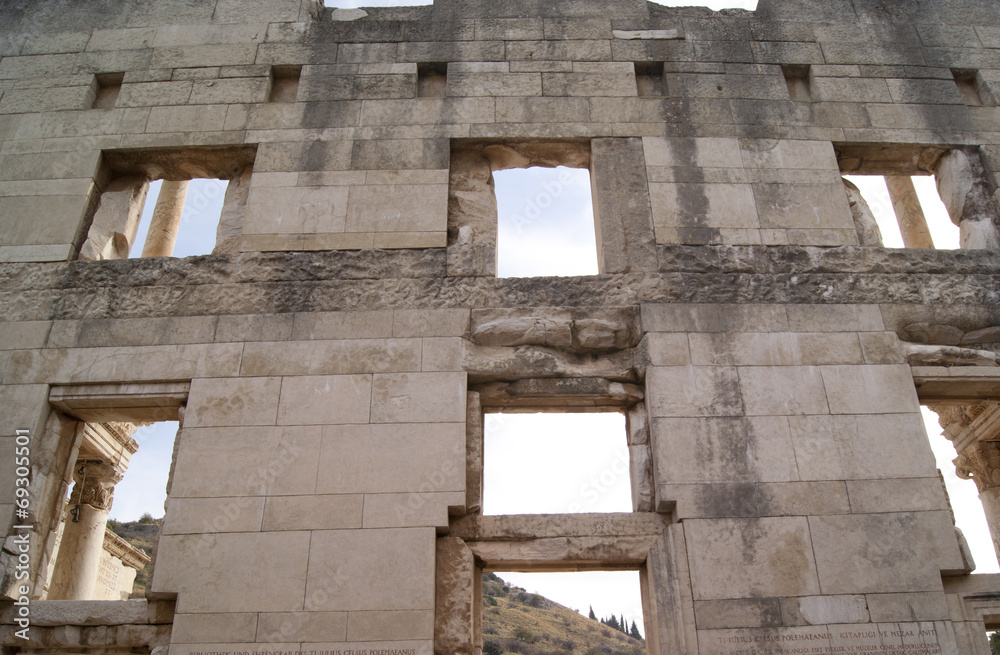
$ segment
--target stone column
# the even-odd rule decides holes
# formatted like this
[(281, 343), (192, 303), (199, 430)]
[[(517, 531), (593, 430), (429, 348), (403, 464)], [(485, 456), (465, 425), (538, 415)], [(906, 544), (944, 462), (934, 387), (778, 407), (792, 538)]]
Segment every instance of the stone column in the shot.
[(75, 485), (69, 501), (70, 514), (66, 522), (49, 593), (49, 600), (92, 600), (102, 554), (108, 515), (112, 503), (114, 486), (122, 477), (121, 473), (114, 467), (101, 461), (78, 462), (74, 475)]
[(1000, 558), (1000, 441), (979, 441), (969, 446), (954, 460), (958, 476), (964, 479), (972, 479), (976, 484), (986, 517), (995, 550)]
[(168, 257), (172, 255), (182, 214), (189, 181), (179, 181), (163, 180), (159, 195), (154, 210), (142, 253), (142, 257)]
[(960, 248), (979, 249), (1000, 249), (1000, 230), (995, 221), (995, 211), (991, 198), (991, 192), (980, 154), (974, 149), (965, 150), (958, 149), (950, 151), (939, 160), (935, 172), (937, 187), (942, 200), (949, 212), (951, 219), (960, 229)]
[(905, 248), (933, 249), (934, 245), (912, 179), (908, 176), (886, 176), (885, 180), (900, 229)]

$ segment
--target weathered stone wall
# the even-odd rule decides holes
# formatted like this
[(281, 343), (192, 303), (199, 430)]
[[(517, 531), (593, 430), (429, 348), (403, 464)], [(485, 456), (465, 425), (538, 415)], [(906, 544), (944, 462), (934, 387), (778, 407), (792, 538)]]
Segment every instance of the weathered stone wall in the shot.
[[(919, 417), (919, 402), (988, 403), (1000, 399), (1000, 367), (942, 365), (995, 362), (996, 338), (979, 337), (977, 356), (940, 350), (933, 336), (914, 350), (912, 324), (949, 325), (961, 336), (1000, 324), (1000, 253), (995, 249), (887, 251), (860, 237), (840, 172), (945, 174), (949, 206), (968, 246), (991, 246), (1000, 213), (1000, 14), (992, 1), (762, 0), (756, 11), (665, 8), (638, 0), (440, 0), (428, 7), (332, 11), (317, 0), (22, 0), (0, 4), (0, 459), (12, 460), (15, 428), (33, 435), (31, 584), (40, 587), (76, 453), (78, 421), (182, 418), (148, 607), (35, 603), (37, 621), (28, 644), (14, 636), (16, 608), (5, 603), (4, 649), (134, 652), (168, 645), (173, 654), (299, 650), (473, 653), (478, 646), (476, 578), (483, 568), (640, 568), (650, 653), (742, 655), (769, 653), (985, 654), (984, 623), (995, 620), (1000, 581), (970, 573)], [(482, 407), (542, 405), (557, 409), (585, 403), (617, 408), (629, 416), (634, 514), (537, 519), (479, 516)], [(576, 278), (496, 279), (494, 169), (563, 163), (591, 168), (602, 274)], [(230, 180), (217, 254), (185, 259), (117, 260), (133, 236), (135, 204), (152, 178), (186, 180), (204, 173)], [(0, 470), (0, 516), (14, 526), (13, 466)], [(16, 550), (7, 542), (2, 593), (15, 596)]]

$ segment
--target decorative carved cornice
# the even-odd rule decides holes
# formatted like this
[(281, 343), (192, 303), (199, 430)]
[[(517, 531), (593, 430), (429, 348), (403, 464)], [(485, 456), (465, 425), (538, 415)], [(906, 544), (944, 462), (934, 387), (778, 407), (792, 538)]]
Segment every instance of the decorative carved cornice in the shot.
[(1000, 442), (988, 441), (983, 441), (968, 447), (954, 460), (957, 475), (961, 478), (973, 480), (976, 484), (979, 493), (992, 489), (1000, 487)]
[(141, 569), (149, 562), (151, 558), (139, 549), (137, 549), (109, 529), (106, 529), (104, 538), (103, 547), (106, 552), (119, 559), (126, 565), (137, 570)]
[(122, 478), (122, 474), (112, 465), (99, 461), (81, 461), (77, 460), (74, 472), (74, 478), (75, 484), (68, 504), (73, 505), (87, 504), (96, 509), (105, 511), (110, 510), (113, 500), (114, 487)]
[(138, 448), (138, 443), (130, 436), (137, 431), (139, 424), (127, 422), (105, 422), (101, 424), (113, 438), (127, 450), (130, 454), (134, 454)]

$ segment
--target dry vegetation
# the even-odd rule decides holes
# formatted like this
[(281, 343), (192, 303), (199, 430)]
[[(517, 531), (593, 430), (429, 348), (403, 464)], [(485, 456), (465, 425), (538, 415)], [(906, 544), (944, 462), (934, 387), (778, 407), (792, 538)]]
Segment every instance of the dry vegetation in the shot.
[(505, 655), (511, 653), (524, 655), (642, 655), (646, 652), (644, 643), (543, 597), (510, 585), (494, 575), (486, 574), (483, 580), (483, 611), (484, 655)]

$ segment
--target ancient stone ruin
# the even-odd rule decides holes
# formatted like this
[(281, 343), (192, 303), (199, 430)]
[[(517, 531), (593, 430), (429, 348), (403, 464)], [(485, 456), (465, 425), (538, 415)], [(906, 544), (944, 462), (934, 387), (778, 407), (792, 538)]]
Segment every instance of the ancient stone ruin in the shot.
[[(0, 626), (4, 653), (104, 655), (481, 654), (482, 572), (636, 570), (641, 578), (647, 653), (670, 655), (986, 655), (986, 629), (1000, 628), (1000, 575), (978, 573), (959, 533), (921, 421), (920, 405), (933, 406), (958, 451), (957, 470), (974, 481), (1000, 548), (1000, 11), (995, 0), (762, 0), (755, 11), (670, 8), (642, 0), (436, 0), (432, 6), (333, 10), (318, 0), (6, 0), (0, 6), (0, 511), (4, 518)], [(484, 413), (535, 410), (625, 413), (633, 512), (489, 516), (482, 513)], [(499, 278), (494, 174), (500, 170), (561, 165), (590, 170), (599, 275)], [(104, 531), (135, 425), (169, 419), (181, 421), (170, 469), (166, 514), (145, 599), (113, 600), (141, 563)], [(188, 181), (206, 177), (229, 181), (212, 255), (171, 258)], [(906, 248), (886, 248), (865, 198), (843, 174), (886, 175)], [(963, 249), (936, 250), (913, 192), (912, 175), (933, 175)], [(129, 258), (149, 183), (164, 180), (143, 257)]]

